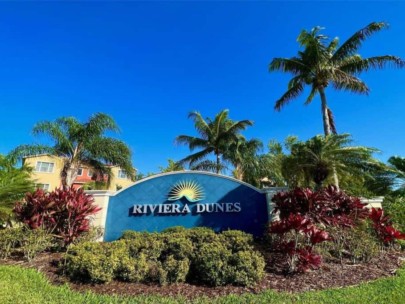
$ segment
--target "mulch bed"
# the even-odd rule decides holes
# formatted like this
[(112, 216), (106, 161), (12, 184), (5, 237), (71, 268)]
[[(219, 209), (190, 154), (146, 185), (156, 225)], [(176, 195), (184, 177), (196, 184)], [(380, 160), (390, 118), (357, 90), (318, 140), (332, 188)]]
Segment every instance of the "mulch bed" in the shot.
[(126, 295), (153, 295), (173, 296), (180, 295), (190, 299), (201, 296), (215, 297), (229, 294), (258, 293), (268, 289), (293, 293), (298, 292), (323, 289), (335, 287), (341, 287), (357, 285), (363, 282), (374, 280), (378, 278), (392, 276), (405, 260), (405, 252), (388, 251), (366, 263), (358, 264), (342, 263), (323, 263), (320, 269), (300, 274), (291, 275), (283, 273), (283, 264), (280, 256), (273, 254), (267, 256), (269, 266), (266, 270), (266, 274), (262, 281), (251, 287), (238, 287), (234, 286), (214, 287), (200, 286), (188, 284), (175, 284), (164, 286), (142, 284), (114, 281), (107, 284), (90, 284), (71, 282), (65, 277), (58, 274), (57, 264), (63, 255), (56, 253), (45, 253), (40, 255), (31, 262), (25, 262), (13, 260), (0, 261), (3, 264), (14, 264), (26, 267), (34, 268), (45, 274), (51, 282), (58, 285), (68, 283), (72, 289), (80, 292), (90, 290), (96, 293)]

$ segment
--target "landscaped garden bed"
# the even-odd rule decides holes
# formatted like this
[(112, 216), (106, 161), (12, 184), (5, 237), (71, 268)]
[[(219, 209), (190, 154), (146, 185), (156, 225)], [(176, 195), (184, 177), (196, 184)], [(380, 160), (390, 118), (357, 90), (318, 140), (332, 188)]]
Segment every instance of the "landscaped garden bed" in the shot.
[[(275, 195), (273, 201), (278, 219), (272, 222), (262, 238), (256, 239), (244, 232), (233, 230), (216, 233), (211, 229), (202, 227), (189, 229), (181, 227), (172, 227), (160, 233), (126, 231), (118, 241), (100, 243), (91, 239), (92, 234), (78, 228), (88, 228), (85, 212), (93, 213), (92, 200), (81, 191), (69, 190), (47, 195), (40, 192), (26, 198), (25, 203), (16, 206), (17, 216), (26, 226), (0, 231), (1, 255), (3, 259), (0, 264), (13, 265), (37, 269), (56, 285), (67, 284), (74, 290), (81, 292), (91, 291), (97, 294), (128, 296), (160, 296), (194, 300), (225, 296), (263, 294), (273, 291), (292, 293), (298, 295), (304, 292), (354, 286), (385, 277), (395, 277), (405, 259), (405, 254), (397, 240), (403, 239), (404, 235), (394, 228), (392, 220), (380, 209), (367, 210), (357, 197), (352, 197), (332, 186), (315, 191), (300, 188)], [(76, 202), (66, 206), (57, 200), (67, 194)], [(59, 236), (49, 232), (49, 227), (57, 227)], [(74, 214), (80, 214), (79, 220), (75, 220)], [(59, 218), (57, 226), (52, 218)], [(74, 212), (79, 207), (84, 213)]]
[(265, 258), (268, 265), (263, 280), (249, 287), (234, 286), (230, 285), (214, 287), (183, 283), (179, 283), (167, 285), (131, 283), (115, 280), (105, 284), (87, 283), (69, 280), (67, 276), (62, 276), (57, 265), (64, 259), (61, 253), (42, 253), (30, 262), (18, 260), (3, 260), (0, 264), (15, 265), (36, 269), (43, 273), (50, 282), (56, 285), (67, 283), (73, 290), (82, 292), (89, 291), (96, 293), (108, 295), (151, 295), (174, 296), (183, 296), (189, 299), (193, 299), (203, 296), (214, 297), (235, 294), (251, 293), (255, 294), (263, 292), (269, 289), (282, 292), (291, 292), (296, 293), (342, 287), (354, 286), (381, 278), (395, 276), (398, 270), (405, 260), (405, 252), (390, 250), (379, 255), (366, 263), (354, 264), (346, 259), (342, 263), (325, 262), (320, 269), (298, 274), (285, 274), (284, 256), (268, 253)]

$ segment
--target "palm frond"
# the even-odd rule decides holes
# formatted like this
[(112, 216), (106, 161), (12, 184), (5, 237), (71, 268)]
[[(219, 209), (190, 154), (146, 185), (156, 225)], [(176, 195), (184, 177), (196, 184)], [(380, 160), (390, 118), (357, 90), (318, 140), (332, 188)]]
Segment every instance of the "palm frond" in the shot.
[(340, 65), (339, 69), (345, 72), (354, 74), (358, 74), (364, 71), (367, 71), (371, 69), (382, 69), (388, 66), (399, 68), (403, 68), (405, 66), (405, 62), (400, 58), (396, 56), (386, 55), (382, 56), (377, 56), (363, 59), (359, 56), (354, 57), (358, 60), (351, 60), (353, 61), (348, 60), (344, 62)]
[(361, 80), (358, 78), (354, 76), (339, 70), (335, 70), (332, 77), (332, 84), (335, 89), (340, 90), (345, 90), (351, 92), (368, 95), (367, 94), (369, 93), (369, 89), (367, 85)]
[(57, 151), (52, 147), (44, 145), (21, 145), (10, 151), (10, 152), (7, 156), (8, 158), (14, 162), (23, 158), (27, 156), (31, 156), (48, 153), (51, 154), (57, 154)]
[(351, 55), (355, 54), (361, 45), (363, 41), (375, 33), (379, 31), (388, 27), (388, 24), (383, 22), (373, 22), (368, 25), (355, 33), (338, 48), (334, 54), (331, 59), (334, 62), (338, 62)]
[(310, 70), (308, 66), (307, 65), (303, 63), (301, 59), (297, 57), (294, 57), (290, 58), (274, 58), (271, 62), (268, 67), (269, 71), (274, 71), (289, 72), (295, 75), (303, 74), (309, 71)]
[(285, 93), (283, 95), (280, 99), (276, 101), (275, 106), (275, 110), (280, 111), (283, 106), (284, 106), (293, 99), (300, 95), (303, 92), (304, 88), (304, 87), (301, 83), (297, 83), (294, 87), (291, 88)]

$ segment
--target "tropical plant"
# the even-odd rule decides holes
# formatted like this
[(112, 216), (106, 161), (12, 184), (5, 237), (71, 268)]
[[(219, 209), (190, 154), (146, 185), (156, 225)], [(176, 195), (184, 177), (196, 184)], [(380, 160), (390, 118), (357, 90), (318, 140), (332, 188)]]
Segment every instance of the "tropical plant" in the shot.
[(129, 147), (122, 141), (112, 138), (104, 136), (104, 133), (108, 131), (118, 132), (119, 129), (112, 117), (102, 113), (98, 113), (90, 117), (87, 123), (80, 123), (75, 117), (63, 117), (59, 118), (54, 121), (46, 121), (40, 122), (34, 126), (33, 131), (34, 135), (45, 134), (55, 143), (51, 146), (45, 145), (22, 145), (13, 150), (9, 155), (14, 159), (21, 158), (25, 156), (46, 153), (59, 156), (64, 159), (64, 165), (60, 173), (61, 177), (62, 186), (66, 188), (70, 187), (77, 176), (80, 166), (86, 165), (94, 169), (97, 176), (104, 176), (106, 173), (111, 179), (112, 173), (109, 165), (118, 165), (125, 171), (128, 177), (135, 178), (135, 172), (131, 160), (131, 153)]
[(298, 184), (292, 186), (302, 185), (307, 187), (314, 183), (317, 188), (321, 188), (325, 181), (331, 181), (339, 188), (338, 177), (350, 175), (361, 179), (366, 174), (371, 177), (373, 172), (387, 167), (383, 164), (372, 157), (373, 153), (378, 151), (377, 149), (361, 146), (350, 146), (351, 141), (350, 135), (346, 134), (337, 135), (332, 134), (327, 136), (318, 135), (305, 142), (297, 141), (290, 145), (291, 153), (283, 162), (283, 170), (286, 175), (290, 175), (289, 179)]
[(33, 193), (28, 193), (25, 197), (24, 201), (16, 203), (14, 210), (17, 219), (31, 229), (43, 228), (49, 232), (58, 236), (63, 239), (63, 245), (68, 245), (77, 239), (81, 234), (89, 231), (90, 227), (90, 217), (98, 212), (101, 208), (94, 204), (94, 198), (84, 193), (83, 189), (75, 189), (72, 187), (67, 189), (62, 188), (46, 194), (42, 189), (38, 189)]
[(405, 239), (405, 233), (401, 233), (400, 231), (395, 229), (392, 225), (392, 221), (390, 217), (384, 213), (383, 209), (379, 208), (378, 209), (372, 208), (370, 215), (370, 219), (372, 220), (377, 235), (385, 245), (389, 245), (393, 243), (393, 242), (397, 240), (401, 240)]
[(184, 170), (184, 166), (181, 164), (171, 159), (168, 159), (168, 163), (166, 167), (159, 167), (160, 172), (163, 173), (171, 172), (176, 171), (180, 171)]
[[(235, 144), (244, 137), (239, 133), (248, 127), (253, 125), (253, 122), (249, 120), (233, 121), (228, 116), (229, 110), (223, 110), (215, 116), (213, 120), (209, 118), (204, 119), (199, 112), (191, 112), (188, 117), (193, 119), (195, 127), (200, 136), (200, 137), (185, 135), (181, 135), (176, 138), (176, 143), (188, 145), (191, 151), (197, 148), (201, 148), (202, 150), (192, 154), (179, 161), (179, 164), (183, 164), (188, 163), (192, 169), (213, 171), (218, 173), (226, 168), (225, 163), (227, 161), (226, 154), (231, 145)], [(211, 161), (208, 157), (213, 153), (215, 156), (215, 161)]]
[(240, 136), (237, 141), (231, 144), (224, 154), (224, 158), (230, 161), (235, 168), (233, 172), (234, 177), (240, 180), (246, 181), (245, 177), (246, 173), (251, 175), (256, 173), (259, 169), (260, 164), (257, 152), (263, 145), (261, 141), (257, 139), (246, 140), (245, 138)]
[(395, 194), (400, 194), (405, 195), (405, 157), (393, 156), (388, 159), (388, 163), (391, 165), (394, 170), (394, 180), (393, 185), (395, 189)]
[(321, 100), (324, 134), (328, 135), (332, 133), (336, 134), (336, 130), (331, 110), (328, 108), (325, 90), (330, 84), (337, 90), (342, 90), (362, 94), (369, 94), (369, 89), (363, 81), (357, 77), (362, 72), (372, 69), (381, 69), (390, 64), (393, 66), (401, 68), (405, 66), (404, 61), (396, 56), (388, 55), (378, 56), (367, 58), (362, 58), (357, 52), (362, 45), (363, 41), (375, 33), (383, 29), (387, 28), (387, 24), (383, 22), (373, 22), (355, 33), (339, 47), (339, 40), (337, 37), (329, 42), (327, 36), (320, 34), (322, 27), (315, 27), (310, 32), (303, 30), (298, 37), (297, 40), (303, 50), (298, 52), (297, 56), (290, 58), (274, 58), (269, 65), (269, 71), (280, 71), (290, 73), (294, 76), (288, 83), (288, 89), (281, 98), (276, 101), (275, 110), (281, 110), (288, 102), (302, 94), (306, 85), (311, 87), (310, 93), (306, 100), (305, 105), (310, 104), (315, 96), (319, 93)]
[(25, 193), (29, 192), (34, 190), (34, 183), (30, 178), (31, 168), (25, 165), (20, 168), (15, 168), (15, 163), (8, 158), (0, 154), (0, 228), (5, 224), (11, 224), (10, 219), (10, 215), (12, 214), (12, 210), (16, 201), (24, 197)]

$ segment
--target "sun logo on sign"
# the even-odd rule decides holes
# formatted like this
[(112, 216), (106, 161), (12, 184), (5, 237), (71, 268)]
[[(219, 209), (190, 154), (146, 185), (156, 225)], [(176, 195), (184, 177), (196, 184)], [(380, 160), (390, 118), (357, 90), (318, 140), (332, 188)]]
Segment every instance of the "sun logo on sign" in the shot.
[(201, 200), (204, 199), (204, 193), (201, 187), (196, 183), (192, 181), (180, 181), (170, 190), (168, 199), (169, 201), (173, 201), (178, 200), (184, 197), (190, 202), (196, 202)]

